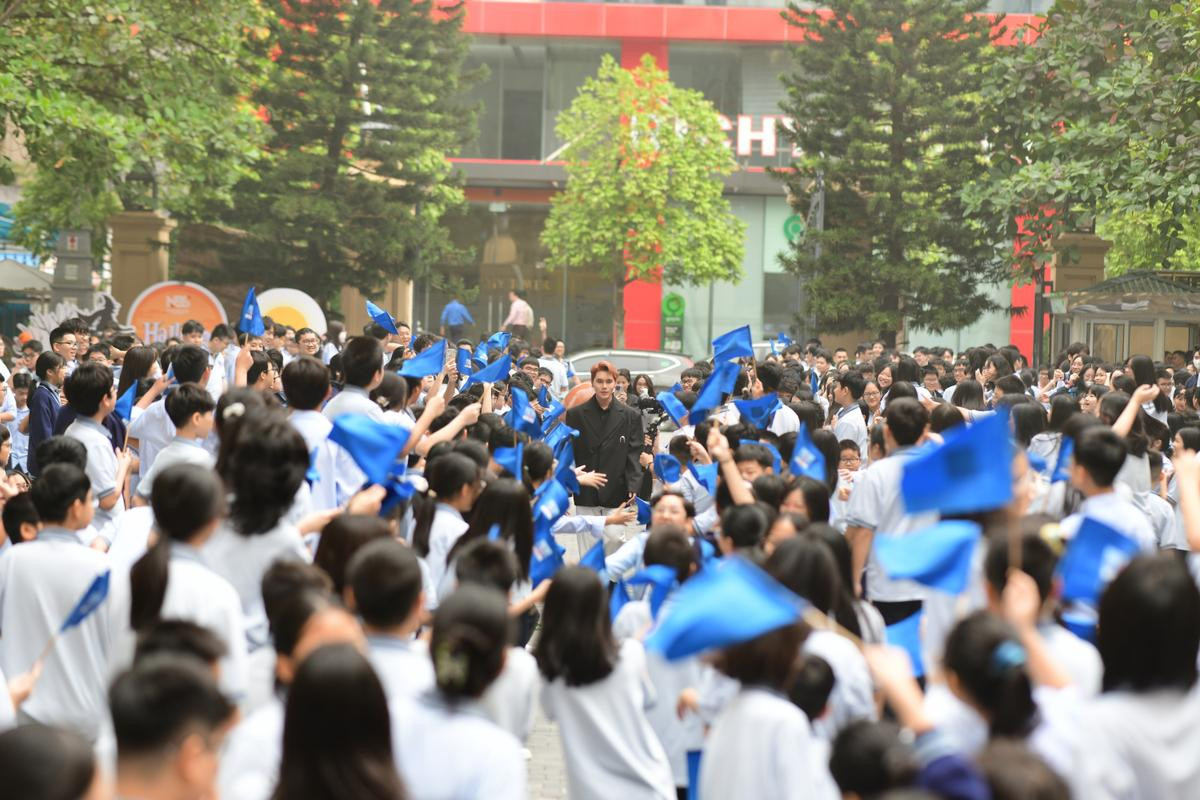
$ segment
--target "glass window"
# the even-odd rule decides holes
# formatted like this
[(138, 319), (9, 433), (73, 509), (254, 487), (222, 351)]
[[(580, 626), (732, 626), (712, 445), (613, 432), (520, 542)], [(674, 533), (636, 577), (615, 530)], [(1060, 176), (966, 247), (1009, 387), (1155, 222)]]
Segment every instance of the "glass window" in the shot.
[(558, 115), (570, 106), (584, 82), (597, 74), (603, 57), (607, 54), (620, 62), (620, 46), (616, 43), (572, 43), (562, 45), (550, 45), (546, 48), (547, 56), (545, 102), (542, 140), (544, 144), (540, 157), (548, 157), (565, 143), (555, 135), (554, 129)]
[(1165, 348), (1168, 354), (1179, 350), (1189, 355), (1186, 360), (1190, 360), (1190, 354), (1195, 343), (1200, 341), (1200, 337), (1197, 333), (1198, 326), (1186, 323), (1168, 322), (1165, 331)]
[(537, 159), (541, 156), (542, 117), (546, 48), (539, 44), (519, 40), (504, 43), (481, 41), (472, 45), (467, 61), (467, 69), (486, 67), (488, 76), (471, 90), (469, 98), (479, 104), (479, 137), (463, 150), (463, 155), (470, 157), (520, 159)]
[(1123, 336), (1124, 332), (1124, 323), (1089, 323), (1089, 347), (1092, 354), (1107, 362), (1123, 361), (1125, 357)]
[[(718, 112), (732, 119), (743, 112), (742, 97), (742, 48), (684, 44), (671, 44), (669, 56), (669, 71), (672, 82), (679, 87), (700, 91), (716, 108)], [(782, 88), (777, 92), (782, 96)]]
[(1129, 322), (1129, 355), (1135, 355), (1139, 354), (1149, 356), (1153, 359), (1158, 360), (1155, 354), (1155, 322)]

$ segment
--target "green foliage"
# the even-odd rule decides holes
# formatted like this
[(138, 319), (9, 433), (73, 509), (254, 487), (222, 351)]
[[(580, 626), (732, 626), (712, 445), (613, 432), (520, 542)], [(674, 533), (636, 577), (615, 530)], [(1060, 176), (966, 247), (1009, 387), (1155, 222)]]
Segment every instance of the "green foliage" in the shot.
[[(232, 184), (247, 173), (247, 163), (257, 156), (263, 127), (244, 96), (258, 73), (258, 62), (251, 56), (250, 41), (267, 33), (260, 7), (252, 0), (93, 0), (87, 4), (65, 0), (0, 0), (0, 131), (20, 136), (34, 166), (16, 208), (14, 233), (28, 246), (45, 251), (60, 228), (101, 227), (106, 217), (118, 210), (153, 208), (186, 215), (202, 205), (227, 200)], [(15, 179), (18, 170), (0, 155), (0, 178)], [(102, 248), (105, 236), (94, 237)]]
[(555, 132), (567, 144), (564, 154), (568, 179), (565, 191), (555, 197), (542, 238), (553, 266), (562, 268), (595, 267), (619, 286), (642, 277), (681, 285), (740, 280), (745, 229), (724, 197), (721, 177), (734, 171), (736, 163), (725, 144), (714, 107), (698, 92), (675, 87), (647, 54), (635, 70), (626, 70), (606, 56), (596, 77), (587, 80), (570, 107), (559, 116)]
[(434, 7), (432, 0), (372, 0), (354, 3), (324, 0), (299, 3), (274, 0), (267, 5), (274, 11), (267, 54), (273, 65), (265, 83), (253, 96), (270, 114), (269, 158), (258, 165), (260, 176), (237, 185), (234, 208), (224, 214), (226, 222), (246, 233), (222, 257), (222, 275), (229, 280), (293, 286), (327, 301), (345, 284), (371, 294), (393, 277), (416, 277), (450, 254), (449, 240), (439, 224), (444, 211), (464, 201), (445, 155), (459, 150), (474, 126), (474, 113), (459, 102), (467, 40), (461, 32), (462, 5)]
[(1018, 234), (1013, 220), (1023, 218), (1021, 268), (1026, 274), (1049, 257), (1055, 236), (1065, 231), (1090, 229), (1094, 220), (1115, 245), (1109, 259), (1118, 272), (1131, 268), (1157, 269), (1195, 264), (1194, 231), (1200, 206), (1200, 6), (1159, 0), (1059, 0), (1043, 23), (1025, 32), (1021, 45), (1001, 49), (984, 86), (991, 148), (988, 176), (967, 189), (972, 208), (985, 210), (1012, 235)]
[(826, 204), (824, 231), (810, 230), (782, 260), (786, 267), (807, 279), (808, 308), (823, 331), (842, 331), (866, 328), (891, 338), (908, 323), (939, 331), (965, 326), (996, 306), (979, 288), (1008, 277), (998, 238), (983, 220), (967, 211), (960, 197), (960, 186), (981, 172), (983, 130), (979, 117), (979, 86), (991, 49), (990, 21), (984, 17), (967, 17), (983, 8), (984, 0), (830, 0), (819, 13), (790, 4), (786, 19), (809, 33), (806, 42), (794, 49), (794, 71), (783, 79), (789, 93), (783, 110), (796, 121), (794, 130), (784, 135), (803, 151), (790, 173), (782, 173), (797, 209), (807, 209), (819, 175), (824, 177)]

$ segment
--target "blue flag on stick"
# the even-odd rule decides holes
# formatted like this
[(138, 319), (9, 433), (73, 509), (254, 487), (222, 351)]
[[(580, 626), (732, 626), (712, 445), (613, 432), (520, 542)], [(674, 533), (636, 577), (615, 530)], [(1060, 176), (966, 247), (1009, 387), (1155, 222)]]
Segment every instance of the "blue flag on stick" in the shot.
[(368, 314), (375, 323), (391, 334), (398, 335), (398, 329), (393, 319), (389, 313), (369, 300), (366, 300), (366, 309)]
[(306, 471), (305, 480), (310, 486), (320, 480), (321, 475), (316, 465), (316, 461), (320, 448), (320, 444), (316, 447), (314, 447), (310, 453), (308, 470)]
[(734, 400), (734, 404), (737, 408), (742, 419), (758, 428), (766, 428), (774, 414), (781, 404), (776, 394), (772, 392), (756, 400)]
[(244, 301), (238, 325), (238, 330), (254, 336), (261, 336), (266, 332), (260, 307), (257, 301), (255, 288), (251, 286), (248, 290)]
[(698, 464), (692, 461), (689, 465), (689, 469), (698, 482), (706, 489), (709, 495), (715, 496), (718, 486), (719, 464), (715, 463), (703, 464)]
[(793, 475), (809, 477), (819, 481), (824, 481), (826, 474), (826, 460), (824, 455), (813, 442), (808, 432), (806, 423), (801, 422), (794, 448), (793, 455), (789, 468)]
[(574, 470), (575, 460), (572, 441), (569, 437), (564, 440), (563, 448), (554, 454), (557, 462), (554, 474), (554, 480), (562, 484), (567, 490), (576, 495), (580, 492), (581, 488)]
[(507, 354), (489, 365), (472, 373), (464, 386), (464, 390), (473, 383), (497, 383), (507, 379), (511, 370), (511, 357)]
[(663, 564), (655, 564), (647, 566), (629, 579), (629, 585), (650, 585), (650, 604), (652, 617), (657, 618), (663, 603), (677, 581), (677, 574), (673, 568)]
[(1007, 413), (996, 413), (968, 426), (959, 426), (946, 433), (943, 444), (932, 447), (908, 459), (904, 466), (901, 488), (906, 513), (938, 511), (944, 514), (958, 514), (995, 509), (1008, 503), (1012, 497), (1012, 480), (1011, 467), (1013, 448), (1009, 432), (1009, 422)]
[(950, 520), (941, 522), (923, 530), (901, 536), (878, 534), (874, 537), (873, 545), (876, 558), (889, 577), (895, 580), (909, 579), (952, 595), (959, 595), (966, 589), (973, 555), (981, 533), (980, 525), (968, 521)]
[(551, 447), (557, 457), (562, 442), (570, 440), (579, 437), (579, 431), (569, 426), (563, 422), (547, 432), (544, 437), (544, 442)]
[(114, 409), (120, 419), (127, 425), (131, 422), (132, 410), (134, 406), (137, 387), (137, 383), (135, 380), (128, 388), (125, 393), (121, 395), (116, 402)]
[(487, 349), (496, 349), (503, 352), (507, 350), (512, 337), (511, 332), (499, 331), (490, 336), (484, 343)]
[(610, 599), (610, 619), (615, 621), (620, 611), (630, 600), (628, 588), (623, 579), (619, 579), (612, 588)]
[(720, 406), (725, 395), (733, 391), (741, 368), (736, 362), (726, 361), (718, 361), (713, 371), (705, 381), (688, 417), (690, 423), (697, 424), (705, 419), (710, 411)]
[(645, 642), (647, 649), (657, 652), (674, 661), (705, 651), (741, 643), (800, 619), (807, 603), (784, 587), (748, 560), (741, 558), (726, 558), (721, 565), (704, 569), (688, 581), (676, 592), (674, 602)]
[(545, 437), (553, 426), (555, 422), (565, 411), (563, 404), (556, 400), (553, 400), (543, 413), (541, 431), (540, 435)]
[(519, 481), (522, 477), (523, 473), (522, 469), (523, 465), (523, 445), (519, 440), (513, 448), (498, 448), (494, 451), (493, 458), (498, 465)]
[(447, 340), (443, 339), (430, 346), (413, 357), (406, 360), (399, 371), (400, 376), (418, 379), (431, 375), (437, 375), (445, 368)]
[(733, 359), (743, 357), (753, 357), (754, 353), (751, 333), (749, 324), (720, 335), (712, 341), (714, 356), (714, 361)]
[(1061, 441), (1057, 459), (1050, 479), (1052, 483), (1069, 480), (1069, 473), (1072, 462), (1074, 442), (1072, 438), (1064, 436)]
[(406, 465), (399, 459), (409, 437), (408, 431), (398, 426), (376, 421), (362, 414), (345, 414), (335, 419), (328, 438), (345, 449), (367, 478), (370, 483), (386, 486), (392, 477), (404, 474)]
[(579, 564), (592, 569), (603, 576), (606, 572), (604, 545), (603, 538), (600, 538), (581, 558)]
[(536, 412), (531, 403), (525, 390), (514, 386), (510, 392), (511, 404), (511, 409), (504, 417), (505, 422), (515, 430), (537, 437), (542, 436), (542, 428)]
[(536, 517), (534, 525), (534, 538), (530, 568), (530, 578), (532, 585), (536, 587), (543, 581), (552, 577), (564, 564), (563, 557), (565, 549), (556, 543), (551, 532), (551, 522), (542, 517)]
[(913, 667), (914, 677), (921, 677), (925, 674), (920, 637), (920, 627), (923, 614), (919, 612), (885, 628), (885, 639), (888, 644), (901, 648), (908, 654)]
[(1140, 552), (1139, 543), (1093, 518), (1084, 517), (1075, 535), (1070, 541), (1056, 570), (1063, 581), (1062, 596), (1065, 600), (1075, 600), (1095, 604), (1104, 588), (1126, 564)]
[(102, 573), (97, 575), (64, 621), (59, 630), (60, 634), (80, 624), (96, 611), (108, 595), (111, 570), (106, 570)]
[(471, 356), (471, 352), (468, 348), (456, 348), (456, 369), (460, 376), (467, 377), (473, 372), (473, 366)]
[(664, 391), (657, 394), (656, 398), (670, 416), (677, 426), (682, 426), (687, 423), (688, 409), (676, 398), (672, 392)]
[(660, 453), (654, 456), (654, 472), (664, 483), (668, 484), (677, 482), (680, 478), (681, 472), (681, 464), (673, 455)]
[(649, 525), (652, 517), (652, 507), (649, 502), (639, 497), (635, 497), (637, 513), (637, 522), (642, 525)]

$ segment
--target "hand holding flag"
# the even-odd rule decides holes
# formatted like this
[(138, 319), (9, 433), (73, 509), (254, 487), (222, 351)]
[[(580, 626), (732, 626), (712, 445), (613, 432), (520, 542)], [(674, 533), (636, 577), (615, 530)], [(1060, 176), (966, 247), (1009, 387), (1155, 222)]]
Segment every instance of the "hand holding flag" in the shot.
[(240, 318), (237, 327), (242, 332), (255, 336), (261, 336), (266, 332), (260, 307), (257, 300), (255, 287), (251, 286), (248, 290), (244, 300)]

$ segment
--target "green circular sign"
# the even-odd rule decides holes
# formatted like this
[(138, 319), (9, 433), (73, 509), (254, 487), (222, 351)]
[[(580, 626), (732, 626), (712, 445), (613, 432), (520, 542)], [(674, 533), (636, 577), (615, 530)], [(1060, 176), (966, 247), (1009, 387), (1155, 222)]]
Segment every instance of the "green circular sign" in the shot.
[(805, 219), (801, 216), (797, 214), (793, 214), (786, 219), (783, 226), (783, 231), (786, 238), (790, 241), (795, 242), (804, 234), (806, 227)]
[(684, 314), (685, 302), (682, 296), (674, 293), (666, 295), (663, 299), (662, 308), (664, 315), (676, 316)]

